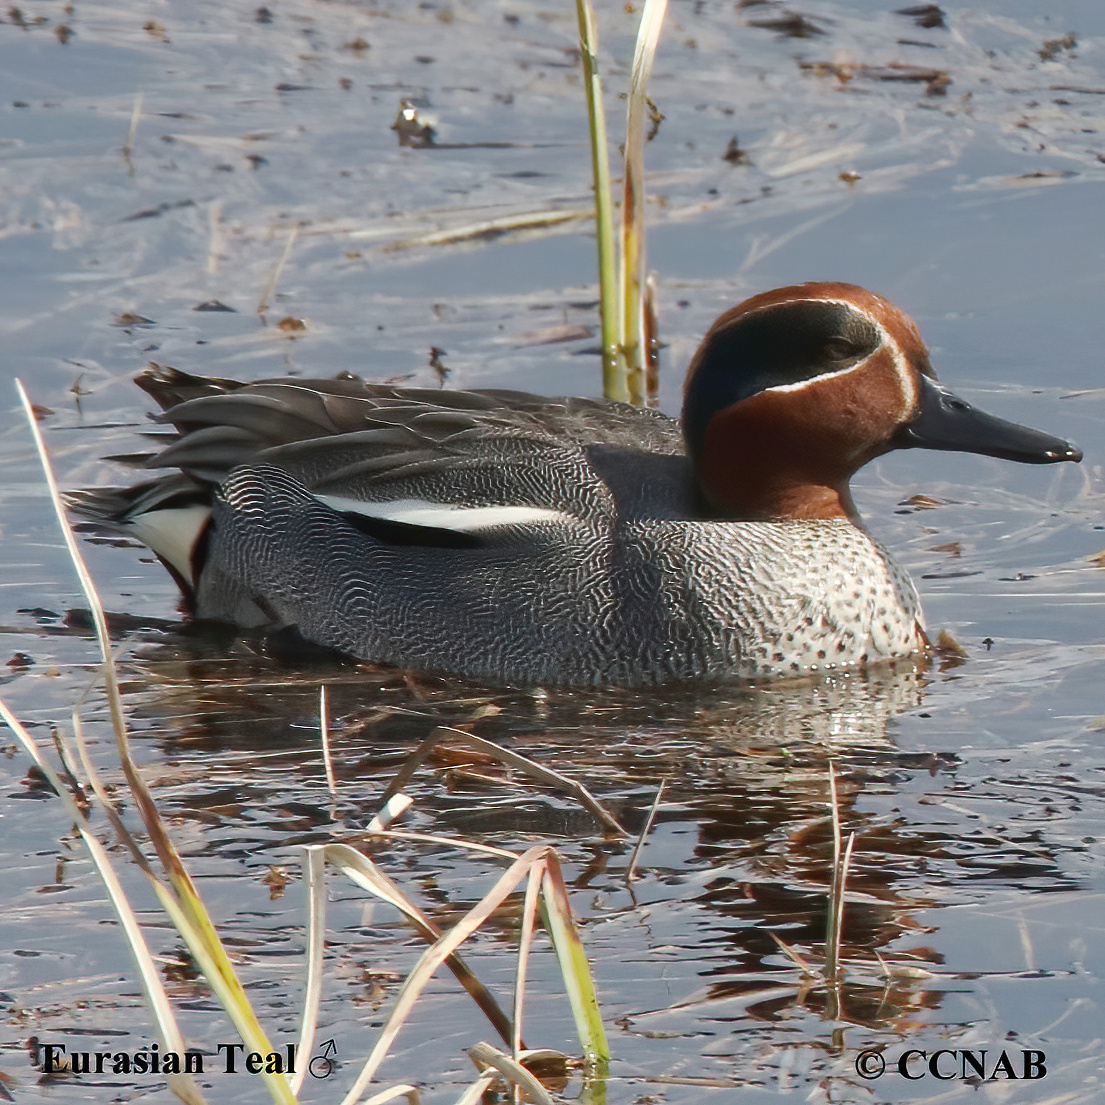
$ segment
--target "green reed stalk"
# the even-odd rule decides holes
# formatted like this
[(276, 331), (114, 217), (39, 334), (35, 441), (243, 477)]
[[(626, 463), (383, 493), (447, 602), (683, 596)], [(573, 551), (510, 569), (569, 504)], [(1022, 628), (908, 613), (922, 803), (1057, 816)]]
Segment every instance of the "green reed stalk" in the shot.
[(648, 369), (654, 335), (646, 300), (649, 294), (645, 245), (643, 153), (646, 92), (668, 0), (646, 0), (635, 49), (628, 100), (621, 229), (619, 238), (615, 237), (607, 139), (597, 56), (597, 37), (591, 0), (577, 0), (577, 6), (591, 143), (599, 274), (604, 396), (641, 405), (649, 399)]
[(625, 358), (619, 322), (619, 286), (607, 137), (597, 56), (597, 38), (593, 8), (590, 0), (576, 0), (590, 135), (599, 273), (601, 332), (604, 396), (621, 402), (629, 399)]

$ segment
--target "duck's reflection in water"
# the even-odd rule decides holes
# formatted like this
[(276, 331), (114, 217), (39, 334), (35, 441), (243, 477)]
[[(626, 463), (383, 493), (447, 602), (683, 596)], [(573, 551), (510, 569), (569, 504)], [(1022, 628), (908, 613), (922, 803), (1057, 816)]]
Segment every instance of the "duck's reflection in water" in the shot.
[[(141, 664), (143, 689), (134, 695), (136, 727), (155, 741), (164, 765), (159, 792), (172, 812), (220, 827), (207, 846), (226, 855), (362, 836), (385, 787), (413, 748), (440, 726), (474, 732), (584, 783), (630, 831), (629, 840), (611, 840), (576, 802), (470, 751), (446, 733), (447, 749), (428, 761), (416, 776), (410, 828), (521, 849), (539, 840), (557, 846), (578, 889), (575, 907), (589, 919), (585, 940), (600, 970), (617, 988), (619, 955), (636, 971), (655, 954), (670, 982), (663, 1002), (649, 1002), (632, 983), (611, 1003), (625, 1011), (619, 1022), (628, 1033), (683, 1032), (688, 1023), (775, 1022), (798, 1014), (904, 1033), (942, 999), (938, 957), (914, 917), (918, 910), (962, 898), (979, 873), (964, 863), (945, 810), (925, 798), (953, 778), (959, 759), (949, 750), (904, 751), (895, 744), (896, 717), (922, 708), (928, 675), (914, 667), (884, 667), (791, 684), (641, 693), (505, 693), (378, 670), (343, 669), (294, 674), (243, 654), (231, 665), (156, 651)], [(476, 901), (490, 873), (463, 850), (418, 856), (412, 845), (374, 844), (381, 861), (401, 848), (403, 864), (430, 892), (429, 912), (445, 922)], [(319, 682), (328, 684), (339, 811), (335, 819), (326, 792), (317, 734)], [(827, 946), (836, 837), (854, 839), (846, 878), (836, 896), (842, 919), (839, 957)], [(661, 782), (665, 789), (631, 879), (631, 853)], [(1037, 877), (1062, 883), (1053, 854), (1036, 842)], [(628, 947), (624, 921), (648, 917), (633, 929), (642, 944)], [(513, 922), (504, 917), (498, 939), (513, 941)]]

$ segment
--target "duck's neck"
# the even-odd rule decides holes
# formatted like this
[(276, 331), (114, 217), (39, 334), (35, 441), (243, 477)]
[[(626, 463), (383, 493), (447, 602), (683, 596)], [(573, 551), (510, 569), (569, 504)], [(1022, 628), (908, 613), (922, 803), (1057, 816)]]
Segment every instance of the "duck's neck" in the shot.
[(845, 519), (859, 525), (859, 517), (848, 486), (853, 466), (840, 460), (813, 428), (803, 437), (778, 433), (778, 427), (760, 420), (755, 413), (740, 409), (746, 404), (739, 404), (715, 416), (708, 426), (698, 453), (694, 458), (700, 490), (711, 512), (722, 518), (737, 520), (820, 520)]

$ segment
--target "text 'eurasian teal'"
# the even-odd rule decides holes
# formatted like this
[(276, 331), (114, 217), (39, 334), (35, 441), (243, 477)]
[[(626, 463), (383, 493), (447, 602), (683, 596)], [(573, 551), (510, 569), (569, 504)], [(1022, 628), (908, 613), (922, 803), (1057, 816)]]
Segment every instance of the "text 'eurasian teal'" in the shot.
[(850, 477), (866, 462), (895, 448), (955, 449), (1036, 464), (1081, 459), (1081, 452), (1064, 440), (984, 414), (940, 386), (914, 322), (888, 301), (852, 284), (822, 283), (782, 288), (755, 296), (722, 315), (710, 329), (688, 368), (682, 424), (657, 412), (605, 400), (540, 397), (512, 391), (438, 391), (369, 384), (351, 375), (329, 380), (273, 379), (244, 384), (155, 367), (138, 378), (176, 431), (170, 444), (143, 464), (173, 472), (137, 487), (79, 492), (72, 498), (79, 513), (145, 542), (173, 572), (194, 615), (248, 627), (294, 627), (305, 640), (366, 660), (504, 685), (634, 686), (735, 677), (757, 679), (859, 666), (924, 650), (917, 593), (909, 577), (862, 527), (849, 491)]

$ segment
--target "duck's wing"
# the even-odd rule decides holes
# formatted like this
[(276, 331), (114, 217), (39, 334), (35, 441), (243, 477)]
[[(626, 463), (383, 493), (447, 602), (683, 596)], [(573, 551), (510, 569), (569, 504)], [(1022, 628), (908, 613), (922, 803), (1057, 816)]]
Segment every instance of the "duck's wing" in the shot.
[(416, 513), (422, 504), (475, 511), (469, 521), (482, 526), (500, 510), (553, 510), (591, 516), (619, 508), (611, 497), (640, 482), (654, 484), (658, 500), (672, 495), (663, 478), (646, 479), (658, 458), (669, 458), (666, 468), (680, 469), (676, 482), (682, 486), (684, 451), (677, 423), (656, 412), (604, 400), (543, 397), (505, 390), (455, 391), (378, 386), (347, 375), (330, 380), (272, 379), (244, 385), (159, 369), (139, 379), (164, 409), (159, 419), (177, 431), (165, 448), (144, 458), (145, 468), (176, 468), (200, 482), (222, 485), (231, 470), (253, 463), (281, 468), (315, 494), (347, 504), (403, 504)]
[(233, 472), (239, 484), (259, 489), (278, 471), (363, 534), (390, 545), (445, 547), (509, 545), (520, 551), (552, 534), (607, 529), (626, 516), (686, 514), (689, 468), (676, 422), (655, 412), (603, 400), (546, 398), (513, 391), (449, 391), (373, 385), (346, 375), (331, 380), (273, 379), (244, 384), (157, 368), (138, 379), (164, 410), (157, 418), (166, 429), (151, 435), (160, 449), (132, 459), (148, 470), (171, 470), (159, 479), (127, 489), (103, 488), (70, 496), (74, 509), (98, 526), (130, 533), (151, 547), (173, 570), (187, 590), (196, 586), (213, 500), (232, 505), (223, 493)]

